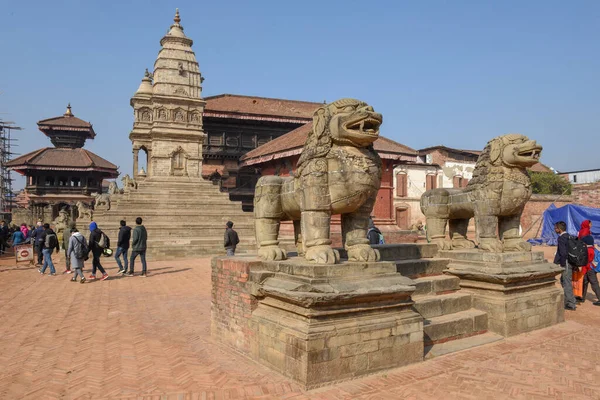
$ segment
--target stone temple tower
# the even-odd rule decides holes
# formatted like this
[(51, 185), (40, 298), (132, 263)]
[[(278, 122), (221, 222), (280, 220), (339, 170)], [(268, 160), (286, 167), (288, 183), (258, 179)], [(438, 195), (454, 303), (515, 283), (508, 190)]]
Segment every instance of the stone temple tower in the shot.
[(131, 99), (131, 105), (134, 109), (134, 125), (129, 137), (132, 142), (133, 150), (134, 177), (141, 178), (138, 161), (140, 151), (146, 152), (147, 158), (146, 178), (176, 176), (195, 178), (201, 177), (202, 161), (202, 146), (204, 135), (202, 124), (202, 116), (205, 104), (202, 98), (202, 78), (196, 58), (192, 48), (193, 41), (184, 34), (178, 9), (173, 22), (168, 32), (160, 41), (161, 47), (154, 65), (154, 70), (151, 75), (147, 70), (137, 91)]

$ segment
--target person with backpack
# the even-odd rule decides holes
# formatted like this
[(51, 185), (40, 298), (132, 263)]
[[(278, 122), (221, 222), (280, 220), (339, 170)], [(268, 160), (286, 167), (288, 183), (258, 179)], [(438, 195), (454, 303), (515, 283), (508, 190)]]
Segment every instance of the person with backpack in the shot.
[(576, 303), (573, 291), (572, 278), (573, 266), (570, 264), (568, 259), (569, 253), (568, 249), (570, 236), (566, 233), (566, 223), (563, 221), (559, 221), (554, 226), (556, 234), (558, 234), (557, 249), (554, 260), (554, 264), (560, 265), (563, 269), (561, 277), (561, 283), (564, 293), (564, 304), (565, 310), (569, 310), (573, 311), (576, 310)]
[(62, 274), (68, 274), (72, 273), (71, 266), (71, 260), (68, 254), (68, 249), (70, 241), (71, 235), (75, 229), (75, 222), (70, 222), (63, 232), (63, 247), (65, 258), (66, 270)]
[(588, 287), (588, 283), (591, 284), (592, 289), (596, 295), (597, 301), (592, 304), (596, 306), (600, 306), (600, 286), (598, 282), (597, 276), (592, 264), (595, 258), (595, 248), (594, 239), (590, 234), (581, 238), (581, 241), (585, 243), (587, 247), (588, 255), (588, 264), (584, 267), (582, 269), (584, 273), (583, 288), (581, 303), (585, 302)]
[(92, 222), (89, 226), (90, 234), (89, 238), (88, 251), (88, 255), (90, 251), (93, 257), (92, 264), (92, 272), (88, 279), (96, 279), (96, 270), (99, 270), (102, 274), (101, 280), (105, 280), (108, 279), (108, 275), (105, 270), (102, 266), (100, 262), (100, 258), (103, 253), (104, 249), (110, 247), (109, 239), (107, 235), (98, 228), (96, 222)]
[(131, 244), (132, 250), (130, 261), (130, 271), (128, 272), (125, 271), (124, 274), (128, 276), (134, 276), (134, 269), (135, 259), (139, 254), (142, 264), (142, 270), (141, 277), (147, 277), (147, 267), (145, 255), (146, 255), (147, 243), (147, 232), (145, 228), (142, 224), (143, 221), (141, 217), (136, 217), (136, 226), (133, 231), (133, 236)]
[(31, 239), (34, 246), (35, 253), (37, 254), (37, 262), (36, 266), (41, 267), (43, 262), (43, 253), (42, 253), (44, 238), (44, 228), (41, 221), (38, 221), (34, 230), (32, 230)]
[(71, 279), (72, 282), (76, 282), (79, 275), (81, 284), (85, 283), (86, 279), (83, 273), (84, 264), (89, 250), (88, 245), (85, 238), (77, 229), (73, 227), (68, 243), (66, 253), (66, 257), (70, 259), (70, 264), (71, 268), (74, 273), (73, 277)]
[(41, 237), (43, 237), (42, 247), (43, 261), (43, 265), (41, 269), (39, 269), (40, 274), (44, 275), (45, 271), (48, 266), (50, 267), (50, 276), (56, 275), (56, 271), (52, 261), (52, 257), (51, 256), (54, 251), (59, 252), (60, 249), (58, 239), (56, 233), (51, 229), (49, 224), (46, 223), (43, 225), (44, 231)]
[(224, 246), (226, 250), (228, 256), (234, 256), (237, 244), (239, 244), (239, 239), (238, 235), (236, 231), (232, 229), (234, 224), (231, 220), (226, 223), (226, 228), (224, 236)]
[[(126, 272), (128, 268), (128, 252), (130, 243), (131, 233), (131, 228), (127, 226), (125, 220), (120, 220), (120, 229), (118, 234), (117, 251), (116, 249), (115, 259), (118, 265), (119, 269), (118, 274), (122, 274)], [(122, 254), (124, 267), (122, 266), (120, 258)]]
[(367, 233), (367, 237), (370, 245), (384, 244), (384, 240), (383, 236), (381, 232), (375, 225), (371, 217), (369, 220), (369, 225)]

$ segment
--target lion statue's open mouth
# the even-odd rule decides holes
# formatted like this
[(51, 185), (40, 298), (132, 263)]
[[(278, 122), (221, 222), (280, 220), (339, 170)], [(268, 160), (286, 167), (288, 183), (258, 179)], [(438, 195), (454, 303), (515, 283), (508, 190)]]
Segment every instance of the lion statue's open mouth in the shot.
[(382, 119), (380, 115), (374, 113), (370, 113), (372, 114), (362, 117), (358, 120), (346, 123), (345, 130), (353, 132), (363, 134), (376, 136), (379, 135), (379, 128), (382, 123)]

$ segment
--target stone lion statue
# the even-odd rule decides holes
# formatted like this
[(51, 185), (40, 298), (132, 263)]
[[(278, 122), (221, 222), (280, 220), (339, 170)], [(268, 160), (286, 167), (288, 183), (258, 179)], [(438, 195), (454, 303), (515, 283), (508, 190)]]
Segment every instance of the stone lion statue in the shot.
[(108, 194), (96, 193), (92, 193), (95, 199), (94, 206), (95, 209), (101, 209), (110, 210), (111, 204), (110, 195)]
[[(475, 217), (476, 234), (479, 249), (490, 252), (531, 251), (531, 245), (523, 240), (519, 233), (521, 214), (532, 193), (531, 181), (526, 169), (538, 163), (542, 148), (538, 143), (520, 134), (510, 134), (497, 137), (489, 141), (478, 160), (473, 173), (473, 177), (465, 189), (433, 189), (424, 193), (421, 199), (421, 209), (426, 218), (428, 237), (442, 249), (457, 249), (474, 248), (475, 244), (467, 239), (467, 230), (470, 218)], [(449, 223), (450, 241), (446, 240), (445, 232), (447, 223)]]
[(381, 160), (371, 144), (379, 137), (379, 128), (382, 122), (382, 116), (374, 111), (372, 107), (362, 101), (351, 99), (342, 99), (316, 109), (313, 118), (313, 122), (293, 177), (265, 176), (257, 182), (254, 201), (256, 232), (259, 256), (266, 260), (281, 260), (286, 258), (286, 252), (279, 247), (278, 236), (280, 221), (293, 220), (297, 251), (311, 262), (333, 264), (339, 262), (339, 253), (331, 247), (330, 230), (330, 219), (333, 214), (341, 214), (343, 241), (350, 261), (379, 261), (379, 252), (371, 247), (367, 239), (368, 223), (381, 181)]
[(127, 173), (121, 180), (123, 184), (124, 190), (135, 189), (139, 188), (138, 187), (138, 185), (135, 179), (130, 177)]
[(78, 211), (78, 219), (82, 220), (83, 221), (88, 222), (92, 220), (92, 211), (90, 207), (86, 204), (79, 200), (76, 204)]
[(108, 189), (108, 193), (109, 195), (113, 195), (120, 194), (121, 193), (116, 182), (117, 181), (112, 181), (109, 184)]

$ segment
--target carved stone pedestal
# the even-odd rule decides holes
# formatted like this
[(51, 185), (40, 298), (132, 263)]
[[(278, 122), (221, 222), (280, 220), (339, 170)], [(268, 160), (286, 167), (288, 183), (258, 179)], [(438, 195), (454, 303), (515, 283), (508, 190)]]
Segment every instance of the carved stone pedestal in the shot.
[(445, 272), (459, 277), (462, 290), (473, 294), (472, 304), (474, 308), (487, 312), (489, 330), (507, 337), (553, 325), (564, 321), (564, 303), (562, 290), (556, 286), (556, 276), (563, 270), (556, 265), (548, 263), (541, 252), (524, 252), (492, 253), (475, 250), (453, 250), (451, 251), (440, 251), (439, 256), (451, 260), (448, 268)]
[(265, 262), (253, 257), (220, 258), (212, 260), (212, 335), (263, 364), (302, 384), (307, 389), (423, 360), (423, 318), (412, 307), (411, 295), (415, 289), (413, 281), (397, 273), (395, 264), (390, 262), (345, 262), (335, 265), (310, 264), (303, 259), (292, 259), (280, 262)]

